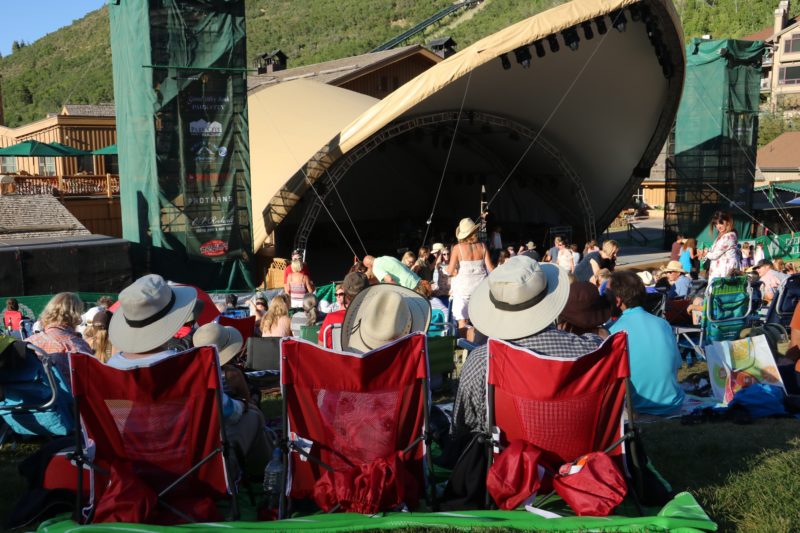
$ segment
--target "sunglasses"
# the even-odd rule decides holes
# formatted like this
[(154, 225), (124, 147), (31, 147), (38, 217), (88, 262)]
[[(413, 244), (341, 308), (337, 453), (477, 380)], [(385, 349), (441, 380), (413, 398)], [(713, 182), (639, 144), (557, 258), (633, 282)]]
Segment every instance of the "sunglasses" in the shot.
[(337, 297), (344, 296), (344, 293), (342, 292), (338, 292), (335, 294)]

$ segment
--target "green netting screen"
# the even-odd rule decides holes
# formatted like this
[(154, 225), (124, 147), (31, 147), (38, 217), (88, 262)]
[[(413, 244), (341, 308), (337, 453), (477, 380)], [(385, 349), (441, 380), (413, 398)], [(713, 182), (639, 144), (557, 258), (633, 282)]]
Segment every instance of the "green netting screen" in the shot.
[(198, 285), (207, 289), (240, 289), (254, 286), (247, 266), (251, 248), (249, 155), (246, 88), (245, 0), (109, 0), (109, 6), (120, 169), (123, 236), (146, 249), (147, 268), (173, 280)]
[(667, 172), (667, 202), (665, 220), (668, 242), (679, 232), (706, 240), (709, 234), (705, 231), (714, 211), (721, 209), (729, 211), (734, 215), (740, 235), (749, 235), (749, 221), (742, 211), (750, 211), (755, 167), (761, 70), (764, 42), (758, 41), (718, 40), (714, 41), (695, 39), (686, 46), (687, 63), (685, 84), (676, 124), (674, 165)]

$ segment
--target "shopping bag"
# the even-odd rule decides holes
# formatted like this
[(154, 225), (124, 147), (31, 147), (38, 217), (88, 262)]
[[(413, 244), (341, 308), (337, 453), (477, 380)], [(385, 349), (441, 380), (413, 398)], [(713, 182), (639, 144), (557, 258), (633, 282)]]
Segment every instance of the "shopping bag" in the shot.
[(713, 395), (719, 401), (725, 404), (729, 403), (738, 391), (757, 383), (780, 386), (785, 392), (785, 388), (765, 335), (760, 335), (732, 341), (716, 341), (706, 347), (705, 353), (708, 366)]

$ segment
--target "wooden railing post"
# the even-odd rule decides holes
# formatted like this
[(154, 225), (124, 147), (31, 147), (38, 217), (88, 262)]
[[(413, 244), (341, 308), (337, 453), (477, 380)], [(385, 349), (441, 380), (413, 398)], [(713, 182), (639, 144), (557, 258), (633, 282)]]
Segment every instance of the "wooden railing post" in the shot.
[(111, 174), (110, 173), (106, 173), (106, 192), (108, 199), (112, 198), (111, 178)]

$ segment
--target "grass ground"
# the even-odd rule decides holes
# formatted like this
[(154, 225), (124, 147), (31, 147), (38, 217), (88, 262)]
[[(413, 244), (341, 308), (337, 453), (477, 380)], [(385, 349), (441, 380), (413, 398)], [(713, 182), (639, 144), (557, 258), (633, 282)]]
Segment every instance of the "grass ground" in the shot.
[[(687, 426), (675, 420), (643, 425), (642, 435), (649, 456), (657, 468), (676, 490), (687, 490), (693, 494), (724, 532), (745, 532), (786, 533), (798, 531), (800, 520), (800, 507), (797, 503), (800, 486), (800, 421), (793, 419), (763, 419), (748, 425), (737, 425), (726, 421)], [(0, 453), (0, 517), (5, 517), (25, 487), (16, 470), (16, 462), (36, 448), (26, 443), (14, 449), (5, 446)], [(263, 403), (268, 418), (278, 417), (280, 412), (279, 401), (275, 395)], [(706, 371), (702, 364), (681, 371), (681, 380)]]

